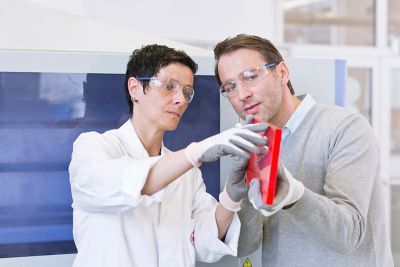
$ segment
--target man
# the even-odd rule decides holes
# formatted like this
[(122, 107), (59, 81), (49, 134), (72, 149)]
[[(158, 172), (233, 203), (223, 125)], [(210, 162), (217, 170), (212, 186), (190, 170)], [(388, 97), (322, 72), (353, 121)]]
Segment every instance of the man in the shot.
[[(74, 143), (71, 162), (69, 167), (73, 207), (73, 233), (78, 252), (73, 267), (112, 266), (124, 267), (141, 266), (179, 266), (183, 267), (194, 266), (196, 261), (213, 262), (225, 255), (236, 255), (240, 226), (236, 211), (240, 209), (239, 201), (247, 194), (241, 183), (242, 177), (238, 174), (243, 169), (250, 152), (258, 153), (266, 141), (255, 132), (268, 128), (265, 122), (255, 125), (240, 125), (174, 152), (167, 149), (163, 144), (164, 132), (176, 129), (184, 112), (188, 107), (194, 95), (193, 83), (197, 65), (186, 53), (161, 45), (148, 45), (134, 51), (128, 63), (125, 80), (125, 89), (132, 116), (119, 128), (102, 133), (92, 132), (81, 134)], [(214, 161), (225, 155), (235, 156), (237, 160), (227, 180), (226, 190), (221, 193), (219, 203), (206, 191), (199, 167), (202, 163)]]
[(262, 243), (262, 266), (394, 266), (384, 218), (384, 201), (382, 193), (382, 182), (379, 176), (379, 151), (376, 139), (369, 125), (363, 117), (339, 107), (317, 104), (309, 94), (296, 97), (289, 79), (289, 70), (281, 55), (270, 41), (256, 36), (240, 35), (220, 42), (214, 49), (216, 62), (215, 73), (220, 86), (221, 93), (226, 96), (240, 117), (253, 116), (283, 129), (278, 178), (278, 186), (273, 206), (264, 205), (260, 197), (258, 180), (253, 180), (248, 191), (249, 201), (244, 201), (239, 215), (242, 225), (239, 243), (239, 257), (253, 253)]

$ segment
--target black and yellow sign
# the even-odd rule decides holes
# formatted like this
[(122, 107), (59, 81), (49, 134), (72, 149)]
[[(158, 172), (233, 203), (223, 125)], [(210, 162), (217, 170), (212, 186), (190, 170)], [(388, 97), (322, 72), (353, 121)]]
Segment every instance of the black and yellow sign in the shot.
[(249, 258), (246, 258), (246, 259), (243, 264), (243, 267), (252, 267), (251, 260), (250, 262)]

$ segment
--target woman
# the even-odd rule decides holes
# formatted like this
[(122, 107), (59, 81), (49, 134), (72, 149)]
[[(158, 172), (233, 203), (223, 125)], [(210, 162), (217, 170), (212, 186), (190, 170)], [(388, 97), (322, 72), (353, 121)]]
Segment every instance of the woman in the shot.
[[(78, 251), (74, 266), (195, 266), (195, 259), (207, 262), (218, 261), (223, 255), (236, 255), (240, 223), (235, 212), (240, 208), (240, 199), (247, 193), (242, 179), (250, 152), (260, 153), (259, 145), (265, 145), (265, 140), (255, 132), (265, 130), (266, 124), (238, 126), (197, 143), (193, 143), (183, 150), (172, 152), (163, 146), (164, 132), (176, 129), (180, 119), (194, 95), (193, 84), (197, 66), (193, 60), (183, 52), (159, 45), (149, 45), (134, 51), (128, 63), (125, 84), (132, 117), (118, 129), (111, 130), (102, 134), (91, 132), (80, 135), (74, 144), (71, 163), (69, 169), (73, 200), (74, 218), (74, 238)], [(223, 155), (232, 155), (238, 159), (227, 181), (226, 189), (220, 194), (221, 204), (206, 192), (199, 168), (202, 162), (216, 161)]]

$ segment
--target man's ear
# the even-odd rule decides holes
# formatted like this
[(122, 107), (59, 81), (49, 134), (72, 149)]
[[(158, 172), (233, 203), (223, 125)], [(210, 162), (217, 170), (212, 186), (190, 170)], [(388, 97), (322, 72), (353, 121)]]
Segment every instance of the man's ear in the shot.
[(137, 91), (140, 86), (139, 85), (140, 82), (135, 78), (134, 77), (130, 77), (128, 80), (128, 89), (132, 100), (133, 99), (137, 99)]
[(280, 62), (278, 68), (279, 66), (279, 74), (282, 81), (282, 84), (286, 86), (289, 80), (289, 69), (285, 62), (281, 61), (283, 62)]

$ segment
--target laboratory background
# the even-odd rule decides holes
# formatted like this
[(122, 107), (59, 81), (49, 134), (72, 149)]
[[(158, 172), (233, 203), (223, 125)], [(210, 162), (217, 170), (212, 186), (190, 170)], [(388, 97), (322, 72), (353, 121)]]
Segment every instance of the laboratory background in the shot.
[[(198, 86), (205, 88), (204, 93), (195, 96), (194, 109), (185, 119), (189, 126), (196, 118), (196, 110), (207, 110), (202, 126), (195, 130), (185, 124), (178, 129), (178, 135), (168, 135), (166, 143), (173, 149), (189, 143), (193, 137), (200, 139), (227, 128), (238, 120), (226, 100), (219, 96), (214, 77), (213, 47), (217, 42), (240, 33), (253, 34), (268, 38), (278, 47), (291, 68), (296, 93), (311, 91), (317, 101), (339, 105), (362, 114), (372, 126), (379, 140), (382, 181), (385, 189), (387, 222), (390, 226), (390, 237), (395, 266), (400, 266), (400, 146), (400, 0), (249, 0), (245, 1), (211, 0), (196, 1), (174, 0), (139, 1), (135, 0), (0, 0), (0, 253), (0, 266), (59, 267), (71, 266), (76, 252), (72, 238), (72, 214), (68, 170), (72, 142), (81, 131), (94, 130), (102, 131), (120, 126), (130, 112), (118, 103), (125, 101), (123, 94), (117, 96), (110, 94), (110, 88), (121, 87), (129, 54), (135, 49), (147, 44), (157, 43), (184, 50), (199, 64)], [(210, 177), (219, 176), (205, 181), (208, 192), (217, 197), (226, 176), (227, 160), (205, 166), (202, 173)], [(199, 263), (195, 266), (244, 266), (246, 260), (227, 256), (213, 264)], [(260, 266), (260, 252), (251, 255), (253, 266)], [(329, 92), (317, 92), (323, 85)], [(212, 123), (207, 128), (207, 117)]]

